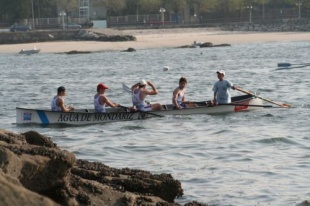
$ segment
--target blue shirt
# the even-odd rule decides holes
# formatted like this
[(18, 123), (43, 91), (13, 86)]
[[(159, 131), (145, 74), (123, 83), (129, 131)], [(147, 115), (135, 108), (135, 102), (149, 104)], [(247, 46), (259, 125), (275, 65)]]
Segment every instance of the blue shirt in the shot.
[(216, 93), (216, 97), (217, 103), (221, 104), (222, 103), (229, 103), (231, 102), (230, 89), (233, 85), (234, 84), (227, 80), (221, 80), (223, 81), (218, 81), (214, 84), (213, 89), (214, 93)]

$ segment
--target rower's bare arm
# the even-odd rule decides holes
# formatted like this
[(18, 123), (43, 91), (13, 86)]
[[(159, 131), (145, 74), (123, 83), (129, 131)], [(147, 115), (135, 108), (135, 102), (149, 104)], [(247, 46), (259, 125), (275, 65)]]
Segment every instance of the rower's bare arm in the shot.
[(131, 88), (131, 90), (133, 90), (137, 88), (139, 88), (137, 87), (141, 84), (139, 83), (134, 84)]
[(148, 81), (147, 83), (151, 88), (152, 86), (152, 91), (150, 91), (148, 90), (147, 94), (150, 95), (154, 95), (158, 94), (158, 90), (156, 88), (152, 83), (153, 82)]
[(67, 112), (72, 111), (75, 109), (73, 107), (69, 107), (67, 108), (64, 104), (63, 98), (62, 100), (61, 98), (57, 100), (57, 104), (61, 109), (62, 112)]
[(103, 96), (105, 97), (102, 97), (104, 102), (109, 106), (114, 108), (115, 107), (119, 107), (119, 104), (114, 103), (110, 101), (107, 97)]
[(177, 104), (178, 93), (179, 95), (179, 91), (177, 88), (175, 91), (174, 89), (173, 96), (173, 103), (177, 109), (182, 109), (178, 103)]

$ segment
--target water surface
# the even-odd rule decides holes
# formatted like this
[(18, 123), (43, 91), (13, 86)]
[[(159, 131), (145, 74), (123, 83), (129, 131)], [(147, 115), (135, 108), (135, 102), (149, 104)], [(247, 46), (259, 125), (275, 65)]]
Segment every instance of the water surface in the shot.
[[(75, 55), (53, 54), (39, 54), (30, 56), (6, 54), (0, 54), (1, 65), (0, 84), (0, 115), (1, 119), (0, 128), (18, 132), (35, 130), (52, 138), (59, 147), (75, 153), (77, 158), (101, 162), (109, 166), (120, 168), (125, 167), (148, 170), (154, 173), (170, 173), (183, 184), (184, 196), (176, 201), (182, 203), (195, 200), (212, 205), (295, 205), (309, 199), (309, 181), (310, 133), (309, 129), (310, 101), (309, 91), (310, 83), (309, 67), (277, 70), (277, 64), (281, 62), (304, 63), (309, 59), (310, 42), (284, 42), (278, 43), (252, 44), (218, 48), (192, 49), (155, 49), (139, 50), (133, 53), (109, 52)], [(109, 86), (107, 95), (112, 101), (129, 106), (131, 96), (123, 91), (122, 82), (130, 86), (142, 78), (152, 81), (159, 89), (159, 94), (148, 99), (154, 102), (170, 103), (173, 89), (178, 85), (178, 80), (182, 75), (188, 78), (187, 99), (197, 101), (213, 99), (212, 86), (217, 79), (216, 71), (221, 69), (226, 70), (226, 78), (242, 88), (258, 93), (263, 97), (279, 102), (292, 104), (295, 108), (290, 109), (270, 108), (256, 111), (221, 115), (208, 115), (174, 116), (138, 121), (111, 123), (78, 127), (44, 127), (38, 126), (24, 127), (15, 125), (15, 106), (49, 108), (51, 99), (56, 93), (57, 87), (63, 85), (69, 90), (65, 103), (72, 104), (77, 108), (92, 108), (92, 99), (98, 83), (102, 82)], [(164, 66), (170, 66), (170, 71), (163, 71)], [(233, 95), (243, 94), (232, 90)]]

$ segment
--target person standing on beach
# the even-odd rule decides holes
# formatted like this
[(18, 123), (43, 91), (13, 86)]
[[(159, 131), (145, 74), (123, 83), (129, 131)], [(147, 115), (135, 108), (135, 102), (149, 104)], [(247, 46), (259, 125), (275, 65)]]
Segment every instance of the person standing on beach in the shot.
[(197, 106), (193, 103), (188, 102), (190, 101), (185, 102), (185, 95), (186, 91), (185, 88), (187, 84), (187, 79), (185, 77), (181, 77), (179, 80), (179, 85), (173, 92), (172, 102), (175, 108), (178, 109), (182, 109), (191, 107), (195, 107)]
[(225, 73), (225, 71), (221, 70), (216, 72), (219, 80), (215, 83), (213, 87), (214, 97), (213, 104), (215, 105), (220, 104), (224, 104), (231, 103), (230, 88), (235, 89), (235, 88), (232, 82), (229, 81), (224, 79)]
[(74, 110), (75, 109), (71, 106), (67, 107), (64, 102), (64, 96), (66, 95), (66, 91), (65, 87), (61, 86), (57, 89), (57, 95), (52, 99), (51, 106), (51, 110), (54, 111), (69, 112)]
[(105, 93), (108, 88), (107, 86), (102, 83), (101, 83), (97, 85), (97, 93), (94, 97), (94, 106), (95, 112), (102, 112), (100, 113), (106, 112), (106, 111), (105, 107), (108, 106), (115, 108), (120, 106), (120, 104), (116, 104), (110, 101), (105, 95)]
[[(158, 94), (158, 90), (156, 88), (150, 81), (146, 82), (145, 80), (141, 80), (141, 81), (135, 84), (131, 87), (132, 93), (132, 101), (134, 108), (135, 106), (137, 110), (142, 111), (151, 111), (164, 109), (162, 105), (158, 103), (154, 104), (146, 104), (145, 99), (147, 95), (156, 95)], [(146, 88), (147, 85), (151, 87), (153, 89), (151, 90), (146, 89)]]

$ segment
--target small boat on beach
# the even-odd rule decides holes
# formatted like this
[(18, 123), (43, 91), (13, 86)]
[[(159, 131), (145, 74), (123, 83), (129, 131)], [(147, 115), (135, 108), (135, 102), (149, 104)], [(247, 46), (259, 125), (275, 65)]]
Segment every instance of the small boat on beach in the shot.
[(191, 45), (192, 47), (199, 48), (202, 43), (200, 42), (194, 41)]
[(36, 54), (40, 52), (40, 49), (37, 49), (35, 46), (33, 49), (27, 50), (23, 49), (18, 53), (21, 54), (26, 54), (27, 55)]
[(183, 110), (174, 109), (172, 104), (166, 104), (164, 110), (146, 112), (142, 111), (129, 111), (126, 107), (108, 108), (105, 113), (97, 113), (92, 109), (77, 109), (71, 112), (57, 112), (46, 109), (36, 109), (17, 107), (16, 110), (16, 122), (18, 125), (33, 124), (38, 124), (45, 125), (54, 124), (77, 125), (84, 125), (114, 122), (123, 121), (140, 120), (155, 117), (164, 117), (168, 115), (183, 115), (206, 114), (219, 114), (237, 112), (254, 110), (259, 108), (268, 107), (268, 105), (263, 106), (262, 100), (252, 95), (243, 95), (241, 96), (232, 97), (232, 103), (228, 104), (221, 104), (214, 107), (209, 101), (195, 102), (198, 107), (182, 109)]

